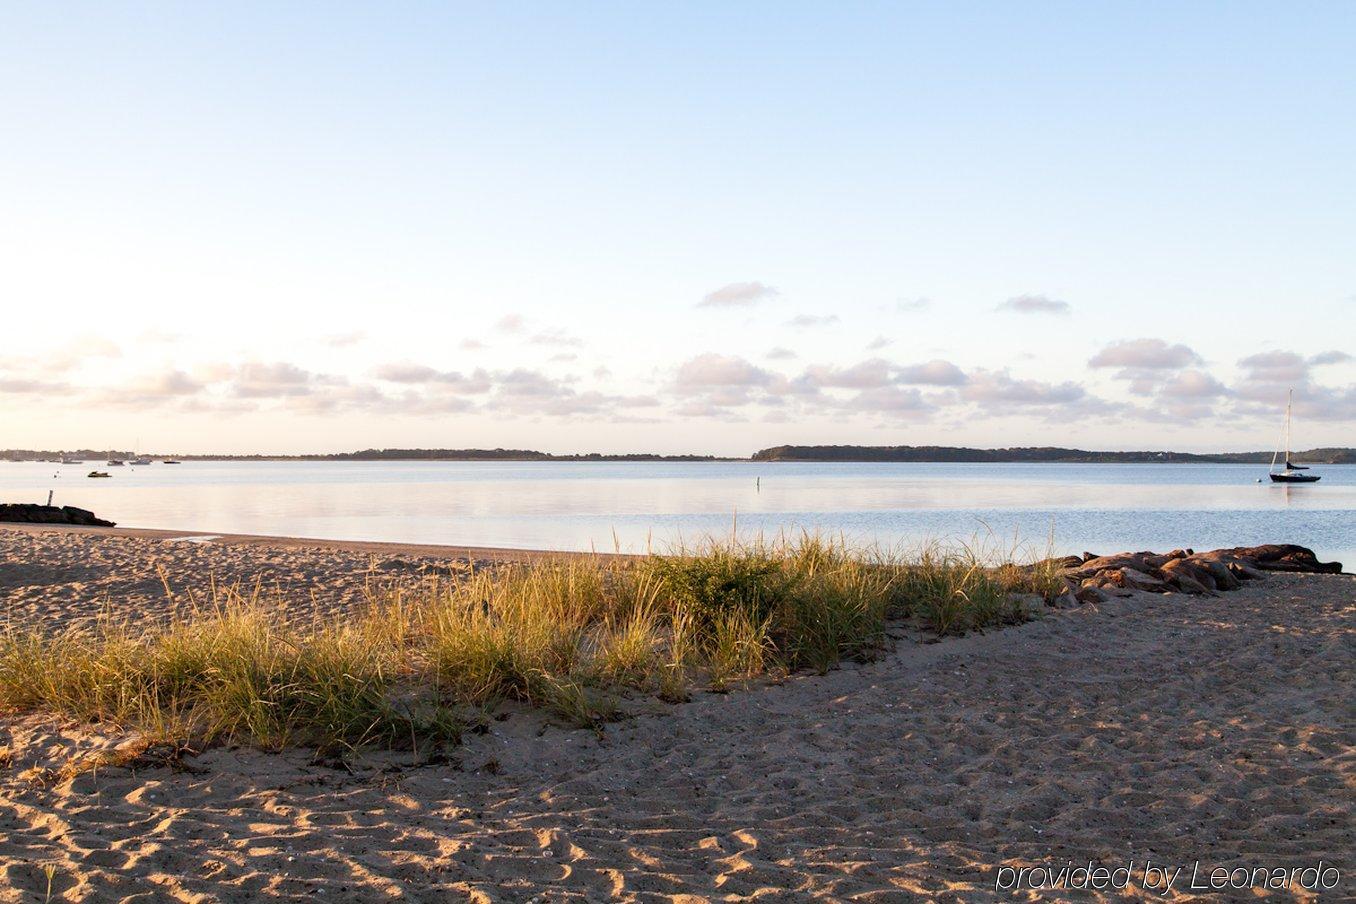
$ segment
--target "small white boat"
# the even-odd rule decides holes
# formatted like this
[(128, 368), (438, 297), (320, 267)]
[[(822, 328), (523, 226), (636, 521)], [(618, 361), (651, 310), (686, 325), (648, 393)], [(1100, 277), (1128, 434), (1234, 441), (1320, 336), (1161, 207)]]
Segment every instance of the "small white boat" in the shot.
[[(134, 451), (133, 456), (128, 462), (129, 465), (138, 466), (147, 466), (153, 463), (151, 459)], [(140, 444), (138, 438), (137, 444), (138, 448)]]
[(63, 456), (60, 460), (60, 464), (84, 464), (83, 460)]

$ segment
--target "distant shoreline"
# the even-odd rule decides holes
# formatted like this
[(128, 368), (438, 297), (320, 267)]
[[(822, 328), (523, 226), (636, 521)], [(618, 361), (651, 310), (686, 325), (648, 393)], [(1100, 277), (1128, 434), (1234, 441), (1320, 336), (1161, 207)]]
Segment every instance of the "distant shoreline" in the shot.
[[(369, 449), (352, 452), (285, 455), (257, 454), (143, 454), (157, 461), (168, 459), (177, 461), (430, 462), (434, 461), (675, 463), (730, 462), (849, 462), (866, 463), (897, 462), (928, 463), (1165, 463), (1270, 464), (1273, 451), (1192, 453), (1171, 451), (1105, 451), (1050, 447), (1019, 447), (988, 449), (964, 447), (930, 446), (785, 445), (762, 449), (747, 458), (692, 454), (666, 455), (651, 453), (608, 454), (600, 453), (559, 454), (519, 449)], [(52, 461), (68, 455), (97, 465), (101, 460), (133, 458), (133, 453), (122, 450), (42, 450), (0, 449), (0, 461)], [(1315, 464), (1356, 464), (1356, 448), (1334, 447), (1292, 452), (1293, 461)]]

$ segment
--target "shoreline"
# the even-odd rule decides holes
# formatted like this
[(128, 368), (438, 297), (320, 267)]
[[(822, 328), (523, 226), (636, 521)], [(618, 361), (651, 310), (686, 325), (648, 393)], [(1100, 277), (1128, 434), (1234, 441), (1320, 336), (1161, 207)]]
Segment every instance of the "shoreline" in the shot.
[(606, 560), (623, 560), (637, 558), (640, 554), (435, 544), (384, 541), (352, 540), (230, 533), (195, 530), (174, 530), (158, 528), (100, 527), (77, 525), (0, 522), (0, 530), (12, 530), (34, 534), (71, 534), (104, 537), (186, 542), (219, 546), (262, 547), (297, 550), (317, 550), (378, 555), (406, 555), (445, 559), (466, 559), (475, 561), (528, 563), (561, 558), (600, 558)]
[(156, 529), (0, 522), (0, 618), (12, 625), (56, 627), (90, 624), (107, 614), (164, 619), (211, 604), (220, 592), (263, 593), (285, 605), (288, 620), (365, 610), (373, 591), (416, 586), (500, 566), (587, 560), (603, 563), (624, 560), (616, 554), (337, 540)]
[[(96, 526), (13, 522), (0, 522), (0, 531), (11, 530), (32, 534), (60, 534), (192, 543), (204, 548), (213, 547), (271, 548), (281, 550), (313, 551), (378, 556), (409, 556), (432, 560), (459, 560), (477, 564), (526, 564), (563, 559), (598, 559), (604, 561), (625, 561), (642, 559), (655, 553), (631, 553), (419, 543), (395, 541), (357, 540), (216, 532), (200, 530), (175, 530), (159, 528), (101, 527)], [(1355, 575), (1356, 571), (1343, 569), (1338, 575)], [(1101, 555), (1113, 555), (1130, 550), (1117, 551)]]

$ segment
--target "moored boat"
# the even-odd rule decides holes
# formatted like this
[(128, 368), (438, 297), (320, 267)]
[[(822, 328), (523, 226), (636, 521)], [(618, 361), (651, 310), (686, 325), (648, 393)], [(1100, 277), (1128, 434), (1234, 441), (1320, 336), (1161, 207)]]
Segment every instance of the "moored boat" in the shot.
[(1291, 460), (1291, 424), (1293, 401), (1293, 390), (1290, 389), (1287, 404), (1285, 425), (1283, 438), (1284, 454), (1282, 471), (1275, 470), (1281, 453), (1279, 449), (1274, 453), (1270, 471), (1270, 478), (1273, 483), (1312, 483), (1317, 482), (1322, 478), (1318, 475), (1301, 473), (1310, 470), (1307, 466), (1294, 464)]

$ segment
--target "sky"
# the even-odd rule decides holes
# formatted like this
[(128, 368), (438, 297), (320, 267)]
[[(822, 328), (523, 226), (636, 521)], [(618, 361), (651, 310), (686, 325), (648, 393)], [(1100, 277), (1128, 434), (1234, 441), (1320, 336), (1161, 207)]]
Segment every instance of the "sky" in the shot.
[(1105, 449), (1273, 449), (1289, 388), (1296, 390), (1296, 447), (1356, 445), (1356, 8), (1352, 3), (320, 3), (0, 4), (0, 448), (109, 448), (183, 452), (321, 452), (378, 447), (486, 447), (743, 455), (780, 443), (1055, 445)]

